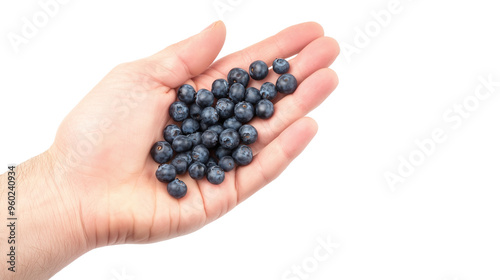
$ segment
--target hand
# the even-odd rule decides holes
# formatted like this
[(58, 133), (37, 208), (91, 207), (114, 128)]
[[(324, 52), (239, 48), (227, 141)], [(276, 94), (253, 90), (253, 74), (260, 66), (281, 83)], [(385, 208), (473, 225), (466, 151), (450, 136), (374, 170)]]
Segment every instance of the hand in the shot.
[[(168, 47), (153, 56), (117, 66), (74, 108), (61, 124), (54, 143), (44, 156), (53, 168), (54, 192), (65, 199), (64, 206), (54, 207), (75, 215), (75, 230), (81, 233), (85, 250), (112, 244), (153, 242), (167, 239), (194, 231), (223, 215), (278, 176), (287, 166), (307, 145), (316, 133), (317, 125), (313, 120), (304, 116), (318, 105), (333, 91), (337, 84), (336, 74), (328, 68), (340, 52), (336, 41), (324, 36), (321, 26), (315, 23), (306, 23), (293, 26), (257, 44), (213, 62), (222, 48), (225, 37), (225, 25), (221, 22), (217, 22), (193, 37)], [(158, 181), (154, 175), (158, 165), (151, 159), (149, 152), (154, 142), (162, 140), (162, 129), (171, 122), (168, 113), (169, 106), (176, 98), (176, 88), (185, 83), (193, 85), (195, 89), (210, 88), (215, 79), (224, 78), (232, 67), (248, 68), (251, 62), (260, 59), (270, 65), (275, 58), (286, 58), (295, 54), (299, 54), (290, 60), (291, 72), (298, 80), (299, 86), (295, 93), (285, 96), (279, 96), (275, 102), (275, 114), (268, 120), (254, 119), (251, 123), (259, 132), (258, 141), (251, 145), (255, 155), (251, 164), (226, 173), (225, 181), (220, 185), (212, 185), (205, 179), (198, 181), (191, 179), (188, 174), (178, 177), (188, 185), (187, 196), (178, 200), (168, 196), (165, 184)], [(271, 73), (266, 80), (274, 82), (279, 75)], [(259, 84), (253, 80), (250, 85)]]

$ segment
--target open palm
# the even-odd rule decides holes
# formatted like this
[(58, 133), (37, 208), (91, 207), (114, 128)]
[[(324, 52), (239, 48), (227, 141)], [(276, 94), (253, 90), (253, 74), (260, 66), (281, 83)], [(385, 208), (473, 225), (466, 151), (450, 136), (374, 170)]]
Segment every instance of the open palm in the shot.
[[(304, 23), (289, 28), (257, 44), (213, 62), (222, 48), (225, 37), (225, 28), (223, 22), (217, 22), (197, 35), (173, 45), (150, 57), (117, 66), (78, 104), (62, 123), (50, 152), (63, 168), (64, 179), (70, 186), (80, 213), (89, 246), (100, 246), (122, 243), (138, 243), (159, 241), (194, 231), (223, 215), (278, 176), (286, 167), (306, 146), (315, 134), (317, 127), (313, 120), (304, 116), (322, 102), (337, 86), (337, 78), (334, 72), (328, 68), (338, 54), (338, 45), (332, 38), (324, 37), (322, 27), (315, 23)], [(162, 131), (166, 125), (173, 122), (168, 115), (168, 107), (176, 98), (176, 90), (181, 84), (189, 83), (197, 89), (210, 87), (214, 79), (223, 78), (232, 67), (247, 68), (250, 63), (259, 59), (269, 64), (276, 58), (286, 58), (299, 54), (290, 60), (291, 72), (298, 79), (299, 87), (294, 94), (275, 98), (275, 114), (268, 120), (254, 119), (251, 123), (259, 132), (258, 141), (251, 145), (255, 155), (253, 162), (227, 173), (224, 182), (219, 185), (212, 185), (206, 179), (196, 181), (185, 175), (179, 177), (188, 185), (188, 192), (184, 198), (177, 200), (168, 195), (165, 184), (158, 181), (154, 175), (158, 165), (149, 157), (149, 150), (156, 141), (162, 140)], [(271, 73), (266, 81), (275, 81), (278, 75)], [(251, 81), (250, 86), (259, 87), (262, 82)]]

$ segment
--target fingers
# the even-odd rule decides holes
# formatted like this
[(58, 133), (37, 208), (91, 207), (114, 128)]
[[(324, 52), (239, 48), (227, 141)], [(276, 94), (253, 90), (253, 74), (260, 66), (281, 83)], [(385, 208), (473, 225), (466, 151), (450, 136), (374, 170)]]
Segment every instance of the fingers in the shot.
[(302, 152), (312, 139), (317, 131), (317, 125), (314, 120), (306, 117), (298, 120), (291, 125), (286, 129), (257, 155), (254, 158), (251, 164), (247, 166), (238, 167), (236, 174), (235, 182), (238, 196), (238, 203), (246, 199), (265, 185), (269, 183), (282, 173), (287, 166)]
[(226, 33), (225, 24), (221, 21), (217, 21), (207, 28), (198, 34), (168, 47), (154, 55), (145, 59), (145, 61), (148, 73), (168, 87), (175, 88), (181, 85), (187, 80), (202, 73), (215, 59), (221, 50), (224, 43)]
[(338, 79), (336, 73), (332, 70), (328, 68), (324, 68), (317, 71), (311, 75), (299, 85), (298, 89), (292, 94), (286, 96), (275, 104), (275, 113), (270, 119), (260, 119), (256, 118), (251, 124), (256, 128), (259, 134), (257, 142), (252, 145), (253, 153), (258, 153), (267, 145), (282, 133), (286, 128), (297, 120), (303, 117), (323, 102), (338, 85)]
[[(322, 27), (318, 24), (314, 22), (308, 22), (289, 27), (273, 36), (242, 50), (227, 56), (219, 60), (210, 67), (217, 72), (225, 74), (229, 72), (229, 70), (235, 67), (240, 67), (246, 70), (253, 61), (258, 60), (264, 60), (269, 66), (275, 58), (287, 58), (297, 53), (311, 42), (318, 38), (323, 36), (324, 32)], [(220, 75), (216, 73), (210, 76), (217, 76)]]

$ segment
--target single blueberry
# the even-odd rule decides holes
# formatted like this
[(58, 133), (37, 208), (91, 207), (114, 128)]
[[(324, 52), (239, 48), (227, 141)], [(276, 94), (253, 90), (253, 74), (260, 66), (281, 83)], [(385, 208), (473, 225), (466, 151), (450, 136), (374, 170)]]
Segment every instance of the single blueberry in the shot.
[(246, 124), (245, 123), (238, 131), (240, 136), (241, 142), (247, 145), (249, 145), (255, 142), (257, 142), (256, 141), (258, 137), (258, 133), (256, 129), (252, 125)]
[(261, 80), (265, 78), (268, 74), (268, 68), (267, 64), (263, 61), (261, 60), (257, 60), (250, 64), (249, 71), (250, 76), (255, 80)]
[(179, 100), (186, 103), (186, 104), (190, 104), (194, 102), (195, 100), (196, 92), (194, 88), (190, 85), (189, 84), (185, 84), (178, 88), (177, 95)]
[(284, 59), (278, 58), (273, 61), (273, 70), (278, 74), (283, 74), (288, 72), (290, 67), (289, 62)]
[(220, 124), (216, 124), (214, 125), (213, 125), (207, 128), (207, 130), (211, 130), (216, 132), (219, 136), (220, 134), (224, 129), (224, 127)]
[(202, 120), (201, 119), (201, 113), (203, 108), (202, 108), (198, 105), (195, 103), (194, 103), (190, 105), (189, 109), (190, 113), (190, 117), (195, 120), (198, 121)]
[(260, 92), (261, 97), (264, 99), (272, 100), (273, 99), (277, 96), (277, 91), (276, 87), (273, 83), (269, 82), (265, 82), (261, 87)]
[(218, 136), (217, 132), (211, 130), (207, 130), (202, 133), (202, 144), (206, 146), (207, 148), (211, 148), (215, 147), (218, 143)]
[(219, 119), (219, 116), (215, 108), (211, 107), (207, 107), (203, 109), (201, 115), (201, 122), (209, 126), (213, 125), (217, 123)]
[(229, 128), (230, 129), (226, 129), (220, 134), (219, 139), (219, 143), (221, 147), (228, 149), (232, 149), (236, 148), (239, 144), (240, 140), (240, 136), (239, 134), (236, 130)]
[(187, 192), (187, 187), (185, 183), (177, 178), (176, 179), (169, 183), (168, 182), (167, 188), (167, 192), (173, 197), (177, 199), (179, 199), (185, 196)]
[(191, 155), (193, 159), (194, 162), (198, 162), (205, 163), (208, 161), (210, 153), (206, 146), (205, 146), (201, 144), (196, 146), (192, 149)]
[(172, 181), (174, 180), (176, 175), (176, 171), (175, 167), (170, 164), (163, 164), (159, 166), (155, 174), (157, 179), (161, 182), (167, 183)]
[(211, 91), (210, 91), (206, 89), (200, 89), (197, 94), (196, 97), (196, 104), (203, 108), (206, 107), (212, 106), (212, 105), (214, 101), (214, 96)]
[(242, 123), (238, 121), (235, 117), (231, 117), (224, 121), (223, 126), (225, 128), (231, 128), (237, 130), (242, 126)]
[(172, 147), (174, 151), (180, 153), (180, 152), (184, 152), (190, 150), (192, 146), (192, 142), (187, 136), (183, 135), (179, 135), (175, 137), (172, 143)]
[(226, 172), (228, 172), (234, 169), (235, 165), (235, 163), (234, 159), (230, 156), (224, 156), (224, 157), (220, 159), (218, 163), (221, 168)]
[(234, 151), (233, 150), (232, 157), (237, 164), (243, 166), (250, 164), (253, 158), (253, 156), (251, 148), (245, 145), (240, 145)]
[(282, 74), (278, 79), (276, 83), (276, 87), (279, 93), (280, 92), (286, 94), (290, 94), (294, 92), (297, 88), (297, 81), (295, 77), (291, 74)]
[(246, 101), (252, 104), (256, 104), (261, 98), (261, 94), (259, 90), (257, 88), (253, 87), (248, 87), (246, 90), (245, 97), (245, 101)]
[(222, 158), (225, 156), (230, 156), (232, 154), (232, 150), (221, 147), (223, 146), (218, 146), (216, 150), (215, 151), (215, 157), (220, 160)]
[(174, 120), (179, 122), (184, 120), (185, 119), (189, 116), (189, 109), (185, 102), (179, 101), (175, 101), (170, 105), (169, 110), (169, 114)]
[(234, 104), (230, 99), (226, 98), (222, 98), (218, 100), (215, 107), (215, 108), (221, 119), (226, 119), (234, 115)]
[(193, 157), (192, 159), (191, 153), (192, 152), (188, 151), (186, 152), (177, 153), (174, 158), (174, 160), (178, 158), (181, 158), (186, 160), (189, 166), (193, 161)]
[(150, 151), (150, 153), (155, 162), (156, 162), (161, 164), (166, 163), (171, 159), (173, 155), (173, 151), (170, 144), (166, 141), (159, 141), (154, 144)]
[(228, 95), (231, 100), (235, 103), (239, 102), (244, 100), (245, 96), (245, 92), (246, 92), (245, 88), (242, 84), (236, 83), (230, 87)]
[(186, 136), (191, 140), (192, 144), (193, 147), (197, 145), (201, 144), (201, 132), (197, 132), (193, 133)]
[(187, 135), (187, 134), (191, 134), (196, 132), (200, 127), (198, 121), (195, 120), (191, 118), (187, 118), (182, 122), (181, 129), (182, 132)]
[(274, 106), (272, 102), (266, 99), (262, 99), (264, 100), (259, 101), (255, 107), (255, 115), (259, 117), (259, 118), (266, 119), (270, 118), (274, 113)]
[(196, 180), (201, 180), (205, 176), (207, 168), (204, 163), (198, 162), (194, 162), (189, 166), (188, 171), (190, 177)]
[(207, 168), (209, 168), (213, 166), (217, 166), (217, 161), (212, 157), (210, 157), (206, 164)]
[(244, 123), (249, 122), (254, 116), (254, 108), (252, 104), (248, 102), (244, 101), (243, 101), (236, 104), (234, 109), (234, 113), (235, 117), (239, 122)]
[(177, 157), (173, 159), (170, 164), (175, 168), (176, 172), (176, 174), (181, 175), (185, 173), (186, 172), (189, 165), (188, 161), (184, 158), (181, 157)]
[(228, 96), (229, 87), (229, 83), (224, 79), (216, 79), (212, 84), (212, 91), (213, 95), (217, 98), (224, 98)]
[(243, 85), (245, 87), (247, 87), (250, 78), (248, 73), (243, 69), (239, 68), (234, 68), (230, 70), (228, 74), (227, 79), (229, 86), (233, 85), (235, 83), (239, 83)]
[(163, 133), (164, 138), (167, 142), (172, 143), (173, 139), (177, 136), (182, 134), (182, 132), (180, 128), (175, 124), (169, 124), (171, 125), (167, 125)]
[(221, 184), (224, 180), (225, 178), (225, 174), (224, 170), (220, 167), (216, 165), (208, 168), (207, 175), (207, 180), (211, 183), (215, 185)]

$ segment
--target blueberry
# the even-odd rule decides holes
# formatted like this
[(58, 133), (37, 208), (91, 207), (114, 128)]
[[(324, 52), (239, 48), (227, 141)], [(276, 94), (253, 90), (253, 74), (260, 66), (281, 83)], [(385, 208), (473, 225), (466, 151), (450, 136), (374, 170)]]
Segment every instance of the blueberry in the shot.
[(255, 107), (255, 115), (259, 117), (259, 118), (266, 119), (270, 118), (274, 113), (274, 106), (272, 102), (266, 99), (262, 99), (264, 100), (259, 101)]
[(185, 196), (187, 192), (187, 188), (186, 184), (182, 181), (176, 178), (176, 179), (169, 183), (168, 182), (167, 188), (167, 192), (173, 197), (177, 199), (179, 199)]
[(239, 122), (244, 123), (249, 122), (254, 116), (254, 108), (252, 104), (248, 102), (244, 101), (243, 101), (236, 104), (234, 110), (235, 117)]
[(175, 124), (169, 124), (171, 125), (167, 125), (163, 133), (164, 139), (171, 144), (174, 138), (182, 133), (181, 129)]
[(225, 156), (219, 160), (219, 166), (226, 172), (228, 172), (234, 169), (235, 165), (235, 163), (234, 159), (230, 156)]
[(289, 74), (282, 74), (278, 79), (276, 83), (276, 87), (279, 93), (280, 92), (286, 94), (290, 94), (294, 92), (297, 88), (297, 81), (295, 77), (293, 75)]
[(231, 100), (235, 103), (239, 102), (244, 100), (246, 91), (244, 86), (243, 85), (239, 83), (235, 83), (230, 87), (228, 95)]
[(243, 166), (250, 164), (253, 158), (253, 156), (251, 148), (245, 145), (240, 145), (234, 151), (233, 150), (232, 157), (237, 164)]
[(176, 171), (175, 167), (169, 164), (163, 164), (159, 166), (155, 174), (157, 179), (161, 182), (167, 183), (172, 181), (174, 180), (176, 175)]
[(218, 143), (218, 136), (217, 132), (209, 130), (207, 130), (202, 133), (202, 144), (206, 146), (207, 148), (211, 148), (215, 147)]
[(246, 101), (252, 104), (256, 104), (261, 98), (261, 94), (259, 90), (257, 88), (253, 87), (248, 87), (246, 90), (245, 97), (245, 101)]
[(219, 119), (219, 116), (215, 108), (211, 107), (207, 107), (203, 109), (201, 115), (201, 122), (209, 126), (213, 125), (217, 123)]
[(255, 80), (261, 80), (265, 78), (268, 74), (268, 68), (267, 64), (264, 61), (260, 60), (259, 60), (252, 62), (249, 68), (249, 73), (251, 77)]
[(229, 71), (227, 78), (229, 85), (230, 86), (235, 83), (239, 83), (243, 85), (245, 87), (247, 87), (250, 78), (248, 73), (243, 69), (239, 68), (234, 68)]
[(189, 166), (193, 161), (191, 154), (191, 152), (189, 151), (187, 152), (185, 152), (177, 153), (175, 157), (174, 156), (174, 160), (178, 158), (179, 158), (183, 159), (187, 161), (187, 162)]
[(221, 146), (219, 146), (215, 151), (215, 157), (220, 160), (222, 158), (225, 156), (230, 156), (232, 154), (232, 150), (224, 148)]
[(223, 126), (225, 128), (231, 128), (237, 130), (242, 126), (242, 123), (238, 121), (235, 117), (231, 117), (224, 121)]
[(189, 166), (188, 171), (190, 177), (196, 180), (201, 180), (205, 176), (207, 168), (204, 163), (199, 162), (195, 162)]
[(175, 137), (172, 143), (172, 147), (174, 151), (180, 153), (180, 152), (184, 152), (190, 150), (192, 146), (192, 142), (191, 141), (187, 136), (183, 135), (179, 135)]
[(196, 104), (203, 108), (206, 107), (212, 106), (212, 105), (214, 101), (214, 96), (211, 91), (210, 91), (206, 89), (200, 89), (197, 94), (196, 97)]
[(190, 85), (188, 84), (184, 84), (178, 89), (177, 94), (179, 100), (187, 104), (190, 104), (194, 102), (195, 100), (196, 92), (194, 88)]
[(193, 133), (186, 136), (191, 140), (192, 144), (193, 147), (197, 145), (201, 144), (201, 132), (197, 132)]
[(173, 151), (170, 144), (168, 142), (164, 141), (159, 141), (154, 144), (150, 151), (150, 153), (155, 162), (156, 162), (161, 164), (166, 163), (171, 159), (173, 155)]
[(225, 173), (223, 169), (220, 167), (216, 165), (209, 167), (207, 173), (207, 180), (211, 183), (216, 185), (220, 184), (224, 181), (225, 177)]
[(224, 79), (216, 79), (212, 84), (212, 91), (213, 95), (217, 98), (224, 98), (228, 96), (229, 87), (229, 83)]
[(197, 121), (200, 121), (201, 119), (201, 113), (203, 108), (202, 108), (198, 105), (196, 103), (194, 103), (189, 106), (190, 117), (193, 119)]
[(215, 108), (221, 119), (226, 119), (232, 116), (233, 116), (234, 110), (234, 104), (230, 99), (226, 98), (222, 98), (218, 100), (215, 107)]
[(169, 114), (172, 118), (174, 120), (179, 122), (184, 120), (185, 119), (189, 116), (189, 109), (185, 102), (179, 101), (174, 101), (169, 108)]
[(185, 173), (186, 172), (189, 165), (188, 161), (184, 158), (181, 157), (177, 157), (173, 159), (170, 164), (175, 168), (176, 172), (176, 174), (181, 175)]
[(219, 124), (214, 124), (216, 125), (213, 125), (207, 128), (207, 130), (211, 130), (216, 132), (219, 136), (220, 134), (224, 129), (224, 127), (223, 126)]
[(209, 168), (213, 166), (217, 166), (217, 161), (212, 157), (210, 157), (206, 164), (207, 168)]
[(266, 99), (270, 100), (274, 99), (277, 95), (277, 91), (276, 87), (273, 83), (269, 82), (265, 82), (267, 83), (262, 84), (260, 91), (260, 95), (261, 95), (263, 99)]
[(256, 141), (258, 137), (258, 133), (256, 129), (252, 125), (246, 124), (245, 123), (238, 131), (240, 136), (241, 142), (247, 145), (249, 145), (255, 142), (257, 142)]
[(219, 139), (219, 143), (221, 147), (228, 149), (232, 149), (236, 148), (239, 144), (240, 140), (240, 136), (239, 134), (236, 130), (229, 128), (230, 129), (226, 129), (220, 134)]
[(191, 155), (194, 162), (198, 162), (205, 163), (208, 161), (210, 152), (209, 151), (206, 146), (202, 145), (196, 145), (192, 150)]
[(273, 61), (273, 70), (278, 74), (283, 74), (288, 72), (290, 67), (289, 63), (284, 59), (278, 58)]
[(187, 135), (187, 134), (191, 134), (197, 131), (200, 127), (198, 121), (195, 120), (190, 118), (187, 118), (182, 122), (181, 129), (182, 132)]

